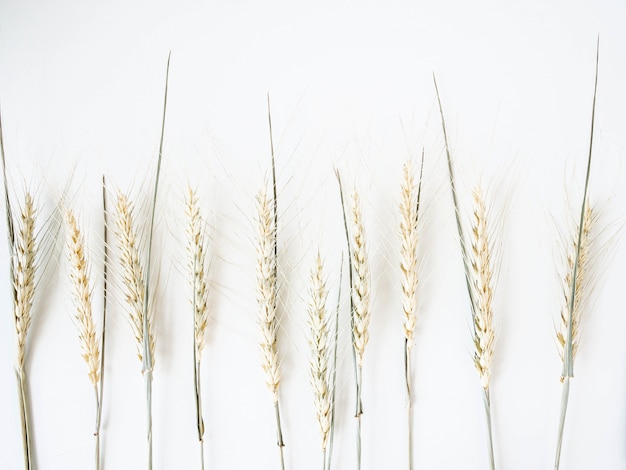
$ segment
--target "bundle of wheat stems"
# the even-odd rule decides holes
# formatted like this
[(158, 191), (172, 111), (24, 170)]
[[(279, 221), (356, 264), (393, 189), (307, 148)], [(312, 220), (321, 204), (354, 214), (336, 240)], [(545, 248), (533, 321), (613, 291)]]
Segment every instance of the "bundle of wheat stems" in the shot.
[(192, 290), (191, 302), (193, 310), (194, 334), (194, 379), (197, 429), (200, 448), (201, 468), (204, 469), (204, 434), (205, 430), (202, 411), (201, 390), (201, 356), (204, 345), (208, 319), (208, 296), (209, 290), (208, 286), (207, 241), (205, 233), (205, 223), (200, 213), (199, 201), (195, 191), (189, 187), (186, 200), (186, 215), (188, 220), (187, 231), (187, 248), (189, 259), (190, 279)]
[[(147, 435), (148, 455), (148, 469), (152, 470), (153, 460), (152, 431), (152, 387), (155, 349), (154, 320), (154, 313), (150, 295), (152, 291), (150, 282), (151, 278), (152, 251), (155, 216), (162, 161), (168, 90), (170, 55), (167, 61), (161, 130), (155, 180), (151, 205), (151, 211), (148, 223), (147, 241), (140, 239), (134, 218), (133, 205), (125, 194), (118, 192), (116, 204), (116, 233), (118, 245), (121, 253), (121, 263), (123, 282), (131, 327), (137, 343), (137, 352), (142, 365), (142, 373), (144, 378), (146, 394)], [(146, 247), (145, 257), (141, 256), (140, 250), (142, 246)]]
[(349, 274), (351, 293), (350, 301), (351, 309), (351, 328), (354, 371), (356, 386), (356, 404), (355, 417), (357, 421), (357, 468), (361, 469), (361, 418), (363, 413), (362, 396), (363, 357), (369, 338), (369, 325), (371, 317), (370, 296), (370, 286), (371, 282), (367, 250), (359, 195), (356, 189), (352, 195), (352, 201), (350, 206), (351, 218), (349, 223), (340, 174), (336, 171), (339, 188), (344, 221), (344, 228), (348, 244), (349, 258)]
[(411, 363), (411, 352), (414, 342), (415, 329), (417, 320), (418, 294), (418, 225), (424, 155), (422, 151), (422, 161), (417, 189), (414, 180), (412, 161), (408, 161), (403, 168), (403, 178), (401, 186), (400, 219), (400, 232), (401, 244), (400, 249), (401, 259), (400, 263), (401, 275), (402, 304), (404, 319), (403, 327), (405, 340), (404, 353), (405, 380), (407, 395), (408, 452), (409, 469), (413, 469), (412, 424)]
[[(100, 455), (100, 434), (102, 406), (104, 356), (104, 330), (106, 323), (106, 258), (105, 262), (105, 278), (102, 332), (99, 340), (96, 330), (93, 313), (92, 296), (93, 288), (90, 278), (90, 263), (85, 245), (84, 238), (73, 211), (69, 209), (65, 212), (66, 234), (66, 240), (69, 268), (70, 283), (72, 288), (72, 297), (76, 311), (75, 316), (83, 358), (86, 362), (88, 367), (88, 377), (94, 389), (96, 406), (96, 421), (94, 434), (95, 440), (95, 469), (100, 469), (101, 462)], [(107, 190), (103, 186), (103, 194)]]
[(580, 321), (583, 308), (589, 294), (589, 271), (593, 264), (590, 253), (590, 248), (593, 238), (593, 231), (594, 213), (588, 201), (588, 195), (592, 158), (599, 62), (599, 39), (598, 37), (596, 52), (595, 77), (591, 117), (590, 137), (585, 180), (582, 202), (577, 225), (574, 235), (568, 243), (568, 251), (566, 256), (567, 264), (564, 279), (564, 305), (561, 311), (560, 325), (557, 331), (557, 342), (562, 361), (561, 381), (563, 385), (561, 407), (554, 469), (559, 469), (565, 421), (569, 395), (570, 379), (574, 377), (573, 370), (574, 361), (578, 348), (580, 331)]
[(454, 175), (454, 167), (448, 143), (447, 134), (442, 105), (436, 81), (433, 75), (435, 89), (441, 118), (447, 162), (449, 179), (453, 201), (456, 223), (462, 258), (467, 289), (470, 301), (474, 350), (474, 363), (479, 373), (483, 392), (488, 434), (489, 462), (491, 470), (495, 469), (491, 412), (491, 404), (489, 388), (491, 373), (491, 365), (495, 341), (495, 332), (493, 326), (493, 313), (492, 309), (493, 289), (493, 241), (490, 237), (490, 230), (487, 213), (481, 190), (477, 188), (473, 194), (474, 203), (470, 242), (470, 250), (467, 249), (467, 243), (461, 217)]

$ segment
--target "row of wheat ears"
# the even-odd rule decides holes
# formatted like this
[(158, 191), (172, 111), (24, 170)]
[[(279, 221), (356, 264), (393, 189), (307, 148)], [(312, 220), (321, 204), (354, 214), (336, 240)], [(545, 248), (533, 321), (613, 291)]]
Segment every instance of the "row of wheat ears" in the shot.
[[(489, 386), (495, 339), (492, 308), (494, 275), (492, 254), (494, 243), (481, 188), (474, 190), (474, 206), (469, 239), (465, 238), (464, 224), (460, 217), (451, 156), (448, 147), (443, 111), (439, 100), (454, 207), (472, 314), (474, 359), (484, 393), (488, 430), (490, 468), (495, 469)], [(25, 366), (26, 341), (34, 298), (39, 259), (36, 235), (36, 212), (32, 196), (27, 191), (18, 217), (14, 217), (8, 195), (1, 123), (0, 128), (9, 245), (11, 260), (10, 270), (18, 351), (16, 365), (22, 427), (25, 468), (33, 468)], [(152, 311), (149, 299), (149, 274), (153, 213), (151, 217), (147, 256), (142, 255), (133, 217), (133, 206), (125, 194), (119, 192), (116, 202), (116, 229), (130, 318), (146, 383), (148, 468), (152, 467), (151, 382), (155, 348)], [(277, 283), (278, 258), (277, 229), (278, 220), (274, 156), (272, 148), (272, 196), (263, 188), (257, 198), (258, 244), (257, 262), (262, 364), (275, 408), (281, 469), (285, 469), (284, 448), (279, 403), (280, 367), (277, 344), (278, 340)], [(310, 374), (316, 416), (320, 430), (323, 468), (330, 469), (334, 428), (337, 339), (337, 324), (331, 328), (323, 263), (318, 252), (312, 272), (308, 316), (311, 349)], [(400, 206), (401, 276), (408, 428), (408, 466), (413, 469), (412, 434), (411, 351), (417, 319), (419, 211), (423, 163), (423, 155), (417, 184), (411, 161), (404, 166)], [(65, 211), (67, 249), (80, 343), (96, 398), (95, 467), (100, 468), (100, 432), (106, 315), (100, 336), (94, 327), (89, 262), (80, 228), (72, 209)], [(360, 436), (362, 408), (361, 400), (363, 361), (371, 315), (370, 300), (370, 279), (365, 236), (358, 192), (354, 190), (349, 210), (345, 201), (340, 177), (337, 172), (348, 247), (351, 325), (356, 391), (357, 446), (357, 468), (361, 465)], [(562, 377), (564, 388), (555, 467), (558, 468), (572, 364), (577, 351), (580, 315), (584, 301), (587, 270), (590, 266), (589, 249), (593, 212), (586, 199), (591, 161), (591, 145), (580, 221), (567, 256), (568, 270), (564, 276), (565, 302), (557, 337), (564, 365)], [(200, 364), (208, 320), (208, 247), (197, 195), (189, 189), (187, 201), (189, 263), (191, 275), (194, 334), (194, 381), (201, 468), (204, 468), (204, 422), (202, 418)], [(157, 171), (152, 208), (154, 212), (159, 176)], [(163, 138), (167, 92), (166, 86), (161, 143)], [(158, 169), (162, 155), (160, 146)]]

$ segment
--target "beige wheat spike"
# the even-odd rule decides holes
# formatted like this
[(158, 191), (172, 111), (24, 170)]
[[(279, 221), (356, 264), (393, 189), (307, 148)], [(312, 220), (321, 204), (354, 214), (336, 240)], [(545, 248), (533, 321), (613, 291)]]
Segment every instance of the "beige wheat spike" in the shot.
[(261, 335), (260, 349), (262, 367), (266, 375), (266, 383), (274, 398), (274, 402), (278, 404), (278, 391), (280, 380), (280, 372), (277, 348), (277, 337), (278, 325), (276, 304), (277, 300), (277, 289), (275, 247), (276, 241), (274, 223), (272, 215), (271, 202), (264, 188), (257, 194), (257, 224), (258, 230), (257, 259), (257, 298), (260, 310), (259, 324)]
[(471, 252), (470, 257), (476, 306), (473, 322), (475, 351), (474, 356), (475, 365), (480, 375), (482, 388), (488, 390), (490, 381), (491, 367), (495, 341), (495, 333), (493, 325), (493, 288), (492, 281), (493, 277), (491, 249), (487, 216), (487, 212), (480, 188), (476, 188), (473, 193), (474, 203), (471, 236)]
[(70, 270), (69, 274), (71, 283), (73, 287), (72, 295), (76, 310), (75, 316), (79, 333), (82, 355), (88, 366), (88, 375), (92, 385), (97, 386), (100, 372), (100, 350), (93, 319), (91, 294), (89, 278), (89, 268), (85, 253), (83, 237), (77, 223), (74, 213), (69, 209), (65, 215), (68, 256)]
[(353, 231), (352, 235), (353, 265), (353, 282), (352, 297), (354, 306), (353, 319), (353, 335), (354, 345), (358, 366), (362, 368), (364, 351), (369, 339), (368, 329), (371, 315), (370, 306), (370, 276), (367, 252), (361, 210), (359, 194), (355, 191), (353, 194), (352, 209), (352, 213)]
[(418, 220), (417, 207), (417, 197), (413, 174), (412, 164), (409, 160), (403, 167), (403, 179), (401, 187), (401, 196), (400, 209), (401, 219), (400, 224), (401, 246), (401, 259), (400, 266), (402, 273), (401, 285), (402, 289), (402, 303), (404, 315), (404, 331), (408, 349), (412, 348), (417, 317), (417, 294), (418, 280), (417, 247), (418, 239), (417, 224)]
[(331, 402), (329, 382), (329, 336), (326, 309), (326, 301), (327, 293), (323, 273), (323, 264), (319, 252), (316, 258), (314, 270), (312, 270), (310, 290), (311, 298), (308, 308), (308, 320), (310, 331), (309, 345), (311, 349), (310, 368), (310, 380), (314, 394), (315, 411), (322, 440), (322, 451), (326, 451), (328, 443), (331, 421)]
[[(143, 329), (144, 315), (145, 289), (144, 270), (140, 260), (138, 242), (136, 230), (133, 224), (133, 210), (130, 202), (125, 194), (118, 192), (116, 204), (116, 234), (121, 254), (121, 261), (123, 273), (123, 283), (126, 289), (125, 298), (129, 308), (130, 323), (137, 343), (137, 352), (139, 359), (143, 361), (144, 327)], [(149, 345), (153, 365), (155, 347), (151, 314), (148, 314), (148, 325)]]
[[(590, 233), (593, 225), (594, 214), (591, 206), (587, 202), (583, 222), (583, 226), (576, 278), (576, 284), (574, 298), (574, 308), (572, 314), (572, 326), (571, 330), (572, 340), (572, 362), (578, 352), (581, 315), (585, 298), (588, 293), (586, 291), (587, 277), (589, 266)], [(571, 298), (574, 266), (576, 259), (576, 255), (578, 239), (578, 226), (569, 241), (566, 265), (566, 271), (563, 281), (563, 290), (564, 300), (561, 312), (561, 319), (557, 333), (557, 340), (560, 356), (564, 361), (565, 347), (567, 340), (569, 321), (569, 309)]]
[(17, 370), (23, 370), (25, 361), (26, 340), (31, 321), (31, 317), (35, 287), (36, 253), (37, 248), (35, 240), (35, 211), (32, 195), (27, 192), (25, 196), (25, 201), (17, 221), (17, 227), (13, 258), (13, 287), (15, 292), (14, 315), (17, 338)]
[(186, 203), (186, 213), (188, 220), (187, 232), (188, 240), (187, 248), (190, 258), (190, 268), (192, 272), (192, 277), (193, 295), (192, 302), (195, 308), (194, 315), (196, 359), (199, 363), (204, 343), (208, 320), (208, 295), (207, 276), (206, 249), (203, 222), (200, 212), (197, 193), (189, 187)]

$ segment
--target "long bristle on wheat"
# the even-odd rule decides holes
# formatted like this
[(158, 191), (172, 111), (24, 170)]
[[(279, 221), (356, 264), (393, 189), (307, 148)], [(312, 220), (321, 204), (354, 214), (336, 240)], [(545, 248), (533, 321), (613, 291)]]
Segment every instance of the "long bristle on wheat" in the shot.
[[(116, 234), (121, 255), (123, 282), (125, 289), (125, 298), (129, 308), (130, 323), (137, 343), (137, 352), (139, 359), (143, 361), (144, 329), (144, 313), (145, 291), (144, 269), (140, 260), (138, 241), (136, 230), (133, 224), (133, 210), (130, 202), (125, 194), (118, 193), (116, 204)], [(152, 325), (152, 320), (148, 313), (148, 336), (150, 352), (153, 364), (155, 346)]]
[(355, 191), (352, 198), (352, 214), (353, 230), (352, 234), (353, 266), (353, 278), (352, 295), (354, 307), (352, 328), (353, 328), (354, 345), (358, 366), (362, 368), (364, 351), (369, 339), (368, 329), (371, 315), (370, 304), (370, 275), (361, 210), (359, 194)]
[(186, 203), (186, 213), (188, 220), (187, 233), (188, 241), (187, 248), (190, 259), (190, 266), (193, 291), (192, 303), (194, 307), (194, 326), (196, 357), (196, 362), (199, 362), (204, 343), (208, 320), (208, 288), (207, 281), (206, 242), (204, 233), (203, 222), (200, 212), (197, 194), (189, 187)]
[(495, 342), (495, 333), (493, 323), (493, 278), (492, 257), (486, 209), (481, 189), (477, 187), (473, 193), (474, 205), (471, 232), (471, 246), (470, 259), (476, 303), (475, 314), (473, 318), (474, 334), (474, 363), (480, 375), (482, 387), (487, 391), (490, 381), (492, 360)]
[(400, 225), (401, 245), (401, 259), (400, 266), (402, 274), (401, 286), (402, 290), (402, 302), (404, 317), (404, 331), (408, 349), (412, 348), (417, 317), (418, 264), (417, 257), (418, 234), (417, 230), (418, 218), (417, 197), (411, 162), (404, 164), (401, 191), (400, 213), (401, 217)]
[[(585, 299), (588, 293), (587, 286), (589, 263), (590, 234), (592, 229), (594, 216), (591, 206), (587, 203), (583, 221), (583, 228), (580, 243), (580, 248), (576, 273), (576, 280), (571, 327), (572, 349), (572, 362), (578, 352), (580, 329), (580, 321)], [(559, 327), (557, 331), (557, 342), (561, 359), (564, 360), (566, 343), (567, 343), (571, 300), (573, 281), (574, 263), (575, 265), (578, 240), (578, 227), (575, 227), (568, 245), (566, 264), (566, 272), (563, 278), (563, 292), (564, 300), (561, 311)]]
[(257, 223), (258, 233), (257, 256), (257, 297), (260, 313), (258, 323), (260, 328), (261, 338), (260, 346), (262, 367), (266, 375), (266, 383), (274, 398), (274, 402), (278, 403), (278, 391), (280, 380), (280, 372), (277, 348), (277, 333), (278, 329), (277, 310), (277, 289), (275, 247), (276, 241), (274, 223), (270, 200), (265, 189), (257, 194)]
[(311, 349), (310, 368), (310, 381), (313, 389), (314, 397), (315, 412), (322, 440), (322, 450), (326, 452), (331, 424), (331, 403), (329, 381), (329, 335), (326, 308), (326, 301), (327, 293), (324, 279), (322, 259), (318, 253), (311, 275), (310, 293), (311, 299), (308, 308), (308, 322), (310, 330), (309, 344)]
[(26, 340), (31, 321), (31, 317), (35, 287), (36, 255), (37, 246), (35, 240), (35, 210), (32, 196), (27, 192), (25, 196), (25, 201), (17, 221), (17, 227), (13, 258), (13, 286), (15, 294), (14, 315), (17, 338), (17, 366), (19, 370), (23, 370), (25, 361)]
[(72, 296), (76, 310), (75, 317), (79, 334), (82, 355), (88, 366), (88, 375), (91, 382), (94, 386), (98, 385), (100, 370), (100, 350), (93, 318), (91, 292), (89, 278), (89, 266), (86, 258), (83, 238), (74, 214), (70, 209), (65, 213), (66, 231), (66, 237), (69, 265), (69, 275), (72, 288)]

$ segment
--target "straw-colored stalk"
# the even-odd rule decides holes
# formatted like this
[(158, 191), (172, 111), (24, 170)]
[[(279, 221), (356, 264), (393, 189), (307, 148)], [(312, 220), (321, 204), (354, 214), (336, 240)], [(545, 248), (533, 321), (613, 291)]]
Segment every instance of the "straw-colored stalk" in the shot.
[[(565, 271), (563, 278), (563, 305), (561, 309), (560, 320), (556, 335), (559, 353), (564, 364), (567, 351), (568, 337), (571, 345), (571, 360), (573, 364), (579, 345), (581, 318), (589, 292), (589, 272), (591, 263), (590, 248), (594, 217), (593, 208), (587, 203), (585, 209), (583, 220), (582, 231), (577, 226), (568, 243)], [(573, 375), (564, 374), (560, 377), (563, 385), (562, 401), (557, 442), (557, 448), (555, 462), (555, 469), (559, 469), (566, 412), (569, 394), (570, 379)]]
[(35, 229), (36, 213), (32, 196), (27, 192), (18, 218), (14, 221), (15, 227), (14, 239), (9, 241), (12, 252), (12, 263), (11, 270), (14, 299), (14, 316), (17, 340), (16, 376), (17, 376), (24, 452), (25, 468), (30, 470), (32, 466), (32, 456), (29, 409), (29, 398), (27, 386), (27, 376), (25, 363), (27, 338), (30, 325), (36, 284), (36, 266), (37, 246), (35, 238)]
[(191, 301), (193, 309), (194, 333), (194, 374), (197, 428), (200, 447), (201, 466), (204, 470), (204, 434), (205, 430), (202, 411), (201, 390), (201, 356), (204, 345), (208, 319), (208, 280), (207, 251), (204, 222), (201, 216), (197, 194), (189, 187), (186, 202), (186, 213), (188, 221), (187, 230), (187, 247), (189, 259), (190, 277), (192, 289), (192, 296)]
[(493, 277), (492, 250), (487, 213), (481, 189), (477, 187), (473, 193), (474, 204), (471, 231), (471, 243), (470, 258), (472, 287), (474, 291), (475, 306), (473, 320), (474, 363), (479, 373), (484, 395), (488, 432), (490, 455), (490, 468), (495, 468), (489, 387), (491, 374), (491, 366), (495, 342), (495, 333), (493, 323)]
[[(147, 429), (148, 451), (148, 468), (152, 469), (152, 401), (151, 397), (152, 371), (154, 364), (155, 342), (153, 330), (153, 312), (147, 303), (146, 295), (147, 291), (143, 265), (140, 257), (138, 236), (134, 224), (133, 209), (130, 202), (125, 194), (118, 192), (116, 204), (116, 234), (121, 256), (123, 283), (125, 290), (125, 297), (128, 308), (129, 322), (136, 340), (137, 354), (142, 364), (142, 373), (146, 382)], [(149, 367), (145, 368), (148, 362)]]
[[(460, 246), (467, 290), (469, 296), (473, 327), (473, 339), (479, 359), (475, 365), (479, 366), (481, 359), (484, 363), (487, 357), (481, 357), (484, 353), (482, 348), (487, 348), (489, 336), (479, 337), (488, 330), (485, 322), (485, 313), (479, 311), (481, 302), (487, 297), (483, 294), (484, 299), (480, 300), (476, 298), (480, 293), (476, 286), (484, 282), (479, 279), (479, 270), (471, 264), (476, 255), (469, 253), (465, 237), (465, 233), (461, 217), (454, 173), (454, 166), (447, 135), (447, 130), (440, 96), (436, 80), (433, 74), (435, 89), (440, 115), (444, 140), (448, 172), (458, 237)], [(495, 469), (491, 423), (491, 409), (488, 385), (489, 381), (488, 375), (481, 371), (482, 364), (479, 368), (484, 395), (484, 400), (488, 429), (489, 461), (491, 470)], [(478, 232), (473, 225), (472, 230), (472, 239), (477, 239)], [(490, 248), (488, 240), (484, 245), (486, 249)], [(485, 330), (481, 333), (476, 325), (481, 325), (480, 330)], [(485, 230), (484, 236), (488, 235)], [(476, 218), (476, 209), (474, 217)]]
[(261, 357), (261, 364), (266, 376), (266, 384), (273, 397), (277, 426), (277, 443), (280, 452), (281, 468), (284, 468), (283, 444), (279, 405), (280, 365), (277, 347), (277, 335), (279, 326), (277, 315), (276, 240), (275, 220), (272, 209), (273, 205), (264, 188), (257, 194), (257, 226), (258, 232), (257, 255), (257, 297), (260, 313), (258, 322), (261, 335), (260, 347)]
[(417, 257), (418, 239), (418, 226), (419, 192), (414, 181), (412, 161), (408, 161), (403, 168), (403, 177), (401, 187), (400, 216), (400, 236), (401, 242), (400, 249), (401, 261), (400, 259), (402, 303), (404, 321), (403, 325), (405, 341), (404, 352), (405, 381), (407, 394), (408, 455), (409, 469), (413, 469), (412, 422), (411, 361), (411, 350), (413, 346), (417, 317), (418, 261)]
[(357, 402), (355, 416), (357, 420), (357, 469), (361, 467), (361, 417), (363, 412), (362, 403), (362, 373), (364, 352), (369, 339), (368, 330), (371, 316), (370, 301), (370, 274), (360, 202), (358, 192), (354, 191), (352, 198), (352, 232), (351, 236), (352, 250), (352, 321), (353, 343), (356, 359)]
[(92, 312), (92, 292), (89, 277), (89, 265), (86, 255), (83, 237), (74, 214), (70, 209), (65, 213), (66, 231), (66, 238), (69, 267), (69, 274), (72, 291), (72, 297), (76, 311), (75, 318), (79, 336), (82, 355), (88, 366), (88, 377), (94, 389), (96, 400), (96, 429), (94, 436), (96, 440), (95, 453), (95, 468), (100, 469), (99, 451), (100, 447), (100, 437), (97, 417), (100, 411), (100, 396), (99, 389), (100, 367), (100, 345), (98, 340)]
[(308, 308), (308, 321), (310, 333), (309, 344), (311, 350), (310, 365), (310, 382), (313, 389), (315, 412), (321, 437), (321, 442), (323, 469), (326, 469), (326, 456), (332, 419), (331, 398), (330, 373), (329, 363), (330, 359), (330, 352), (329, 345), (330, 341), (326, 305), (327, 292), (324, 277), (322, 260), (318, 252), (311, 275), (310, 294), (310, 302)]

